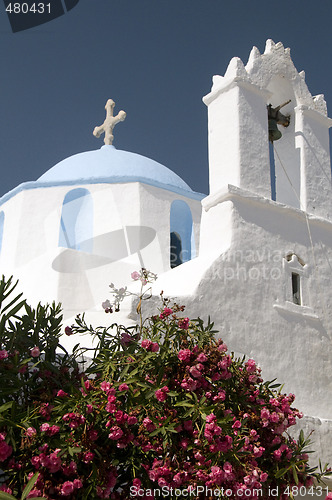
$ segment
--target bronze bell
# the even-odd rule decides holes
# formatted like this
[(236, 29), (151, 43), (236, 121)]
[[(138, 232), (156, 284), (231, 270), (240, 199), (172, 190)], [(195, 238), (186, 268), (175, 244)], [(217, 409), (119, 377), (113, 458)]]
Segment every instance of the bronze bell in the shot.
[(273, 143), (276, 140), (280, 139), (282, 136), (282, 134), (278, 128), (277, 123), (285, 127), (288, 127), (290, 123), (290, 115), (284, 116), (280, 111), (280, 109), (292, 101), (288, 100), (288, 101), (279, 106), (273, 109), (271, 104), (267, 105), (268, 111), (268, 121), (269, 141)]
[(278, 128), (277, 123), (278, 122), (274, 119), (269, 119), (268, 122), (269, 142), (273, 142), (281, 138), (282, 136), (282, 134)]

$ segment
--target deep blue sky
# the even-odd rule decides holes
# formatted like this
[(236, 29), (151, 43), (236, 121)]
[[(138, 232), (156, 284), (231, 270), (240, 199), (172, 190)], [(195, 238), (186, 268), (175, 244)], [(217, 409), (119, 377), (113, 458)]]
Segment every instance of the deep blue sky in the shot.
[(263, 53), (266, 39), (270, 38), (291, 48), (292, 59), (297, 69), (306, 71), (306, 82), (312, 94), (324, 93), (329, 106), (332, 110), (332, 38), (331, 34), (332, 0), (279, 0), (275, 2), (259, 0), (81, 0), (76, 7), (63, 16), (39, 27), (12, 34), (2, 1), (0, 5), (0, 167), (1, 171), (0, 196), (24, 181), (34, 180), (59, 161), (75, 153), (99, 148), (104, 143), (92, 136), (92, 129), (103, 122), (105, 115), (104, 106), (107, 98), (116, 100), (116, 112), (123, 108), (127, 113), (127, 119), (116, 127), (114, 144), (117, 148), (139, 153), (154, 159), (175, 171), (196, 191), (208, 193), (207, 134), (207, 109), (200, 99), (210, 91), (212, 75), (224, 73), (231, 58), (238, 55), (246, 63), (253, 44)]

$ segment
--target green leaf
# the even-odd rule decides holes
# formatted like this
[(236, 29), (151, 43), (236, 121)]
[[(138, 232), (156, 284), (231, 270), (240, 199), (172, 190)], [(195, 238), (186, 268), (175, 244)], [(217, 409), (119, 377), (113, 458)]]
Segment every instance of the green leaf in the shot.
[(68, 447), (68, 451), (71, 456), (75, 456), (73, 455), (79, 453), (82, 451), (81, 447)]
[(294, 480), (296, 485), (300, 484), (299, 483), (298, 475), (297, 474), (296, 467), (294, 466), (292, 467)]
[(36, 472), (31, 478), (26, 486), (23, 491), (22, 495), (21, 500), (25, 500), (29, 494), (32, 489), (33, 489), (34, 485), (37, 480), (39, 473), (40, 472)]
[[(22, 297), (23, 293), (20, 293), (19, 295), (3, 308), (1, 312), (3, 313), (13, 305), (18, 299)], [(22, 302), (21, 300), (21, 304), (20, 308), (21, 307), (25, 304), (25, 300), (24, 300)]]
[(194, 406), (193, 404), (188, 402), (183, 402), (181, 401), (177, 403), (173, 406), (179, 407), (178, 406), (182, 407), (186, 407), (193, 408)]
[(0, 407), (0, 413), (1, 413), (12, 407), (14, 403), (15, 402), (11, 401), (9, 402), (8, 402), (4, 404)]
[(17, 499), (13, 496), (9, 494), (2, 491), (0, 491), (0, 500), (15, 500)]
[(284, 468), (280, 469), (275, 475), (276, 480), (277, 479), (283, 476), (288, 470), (288, 468)]

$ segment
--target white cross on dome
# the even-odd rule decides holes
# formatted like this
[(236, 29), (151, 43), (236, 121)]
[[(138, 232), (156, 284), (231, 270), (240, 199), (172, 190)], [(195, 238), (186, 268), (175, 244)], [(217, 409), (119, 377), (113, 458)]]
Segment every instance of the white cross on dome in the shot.
[(93, 135), (99, 138), (102, 133), (105, 133), (104, 141), (105, 145), (112, 145), (114, 137), (113, 134), (113, 130), (116, 124), (120, 122), (120, 121), (124, 121), (126, 117), (126, 113), (122, 110), (115, 116), (113, 116), (114, 108), (116, 103), (110, 98), (106, 103), (105, 107), (106, 111), (106, 117), (104, 123), (100, 126), (94, 128)]

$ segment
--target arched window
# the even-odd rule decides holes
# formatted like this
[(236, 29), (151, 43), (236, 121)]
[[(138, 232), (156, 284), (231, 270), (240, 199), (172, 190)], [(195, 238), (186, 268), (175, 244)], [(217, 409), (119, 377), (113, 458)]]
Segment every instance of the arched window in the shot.
[(77, 188), (68, 192), (64, 198), (60, 223), (59, 242), (59, 246), (78, 250), (91, 253), (93, 249), (93, 204), (91, 194), (87, 189)]
[(1, 253), (3, 237), (4, 225), (4, 221), (5, 215), (3, 211), (1, 211), (0, 214), (0, 253)]
[(177, 267), (178, 265), (182, 264), (182, 245), (181, 238), (179, 234), (175, 232), (171, 232), (170, 237), (170, 264), (171, 268)]
[(192, 259), (195, 255), (195, 244), (193, 230), (193, 223), (191, 211), (187, 203), (181, 200), (176, 200), (172, 202), (170, 214), (170, 264), (171, 268), (177, 267), (179, 265)]

